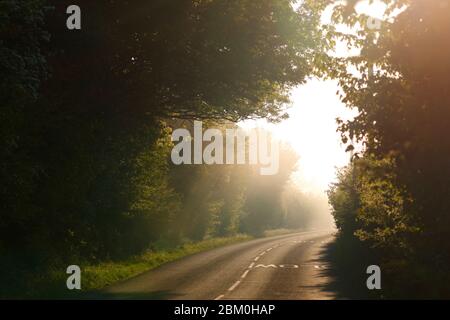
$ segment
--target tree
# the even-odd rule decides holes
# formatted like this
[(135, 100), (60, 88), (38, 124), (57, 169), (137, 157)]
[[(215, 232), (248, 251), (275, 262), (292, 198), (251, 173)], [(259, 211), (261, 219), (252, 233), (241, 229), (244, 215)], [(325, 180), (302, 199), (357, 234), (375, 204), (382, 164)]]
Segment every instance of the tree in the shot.
[[(41, 48), (48, 38), (48, 34), (44, 29), (44, 20), (45, 8), (42, 1), (18, 1), (10, 0), (0, 2), (0, 75), (2, 79), (0, 83), (0, 119), (1, 123), (0, 132), (0, 156), (2, 160), (0, 167), (0, 179), (2, 183), (0, 189), (0, 197), (2, 205), (2, 217), (0, 221), (0, 251), (7, 246), (6, 241), (11, 241), (14, 247), (19, 247), (27, 240), (18, 238), (12, 241), (17, 235), (12, 231), (26, 228), (28, 212), (32, 207), (29, 201), (36, 186), (36, 177), (41, 170), (40, 166), (33, 161), (32, 154), (33, 150), (24, 147), (24, 143), (35, 143), (33, 118), (31, 114), (38, 95), (39, 89), (47, 74), (47, 64)], [(22, 215), (21, 219), (16, 218), (19, 211)]]
[[(18, 273), (59, 266), (75, 259), (93, 261), (121, 258), (138, 253), (167, 237), (198, 239), (211, 235), (235, 233), (238, 229), (243, 208), (245, 188), (235, 188), (241, 182), (234, 168), (218, 169), (199, 167), (185, 175), (189, 190), (171, 180), (173, 169), (168, 162), (171, 145), (169, 123), (177, 119), (204, 119), (236, 121), (251, 118), (266, 118), (272, 121), (283, 119), (289, 102), (288, 89), (303, 82), (313, 69), (313, 51), (323, 48), (321, 32), (316, 28), (321, 18), (311, 1), (304, 1), (296, 11), (291, 0), (134, 0), (79, 0), (82, 16), (81, 30), (67, 30), (66, 25), (68, 0), (5, 0), (0, 3), (0, 71), (4, 77), (0, 87), (2, 129), (1, 154), (5, 161), (0, 168), (2, 215), (0, 230), (1, 274), (10, 279), (24, 279)], [(283, 176), (276, 188), (287, 178)], [(220, 184), (229, 177), (230, 183)]]
[[(359, 114), (354, 120), (340, 123), (340, 130), (346, 143), (353, 140), (364, 144), (364, 151), (360, 156), (375, 163), (389, 164), (389, 170), (369, 173), (370, 182), (363, 185), (363, 197), (360, 209), (362, 216), (379, 226), (374, 229), (372, 223), (363, 226), (361, 236), (385, 241), (392, 247), (402, 247), (407, 243), (408, 252), (413, 252), (410, 262), (416, 269), (434, 270), (436, 277), (434, 293), (444, 289), (438, 285), (447, 279), (444, 265), (450, 261), (450, 251), (449, 242), (442, 239), (450, 239), (450, 222), (448, 194), (450, 143), (442, 138), (450, 124), (449, 109), (450, 102), (448, 91), (450, 65), (448, 61), (450, 50), (447, 41), (450, 31), (450, 24), (447, 18), (450, 11), (450, 6), (445, 2), (386, 0), (388, 7), (387, 14), (392, 16), (384, 21), (380, 30), (373, 30), (367, 27), (367, 16), (355, 13), (352, 4), (337, 6), (335, 14), (335, 23), (342, 22), (359, 29), (356, 34), (341, 36), (353, 46), (361, 51), (359, 55), (346, 58), (329, 57), (328, 62), (336, 66), (329, 75), (339, 79), (342, 89), (343, 101), (349, 106), (358, 108)], [(354, 73), (348, 71), (350, 66), (359, 71)]]
[(242, 216), (242, 223), (241, 230), (248, 233), (260, 236), (265, 230), (279, 228), (283, 226), (283, 209), (282, 198), (283, 192), (289, 181), (292, 174), (296, 167), (298, 160), (298, 155), (288, 145), (283, 145), (280, 149), (280, 162), (279, 166), (280, 170), (277, 174), (270, 176), (265, 176), (259, 175), (259, 170), (258, 166), (252, 168), (245, 205), (245, 215)]
[(218, 0), (210, 1), (177, 0), (103, 1), (82, 1), (78, 3), (83, 13), (83, 29), (78, 33), (61, 28), (67, 1), (58, 1), (54, 4), (57, 9), (50, 25), (54, 47), (61, 53), (55, 56), (54, 80), (65, 78), (72, 83), (69, 101), (77, 105), (81, 102), (77, 97), (89, 98), (89, 106), (108, 113), (120, 112), (126, 115), (135, 114), (195, 119), (227, 119), (233, 121), (249, 118), (262, 117), (274, 120), (283, 118), (290, 88), (303, 82), (312, 69), (312, 52), (321, 48), (321, 34), (316, 28), (320, 17), (305, 3), (298, 12), (294, 11), (291, 0), (233, 1)]

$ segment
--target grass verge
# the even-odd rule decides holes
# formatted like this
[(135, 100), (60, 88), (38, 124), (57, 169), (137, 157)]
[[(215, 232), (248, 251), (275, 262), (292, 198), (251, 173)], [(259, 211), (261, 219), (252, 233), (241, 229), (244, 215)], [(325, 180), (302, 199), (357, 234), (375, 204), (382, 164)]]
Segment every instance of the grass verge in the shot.
[(219, 238), (212, 238), (198, 242), (186, 243), (173, 249), (164, 250), (150, 251), (134, 257), (125, 261), (116, 262), (102, 263), (95, 265), (86, 266), (83, 270), (83, 290), (91, 291), (103, 288), (109, 285), (132, 277), (144, 272), (155, 268), (165, 263), (173, 261), (183, 257), (204, 251), (223, 246), (239, 242), (250, 240), (252, 237), (245, 235), (238, 235), (238, 236)]
[(253, 238), (247, 235), (237, 235), (232, 237), (214, 238), (208, 239), (197, 242), (188, 242), (173, 248), (165, 248), (150, 250), (139, 255), (131, 257), (122, 261), (117, 261), (103, 262), (96, 264), (79, 263), (82, 274), (81, 279), (82, 291), (77, 290), (69, 291), (66, 287), (66, 281), (68, 276), (65, 271), (60, 268), (38, 275), (27, 275), (26, 287), (21, 289), (16, 287), (15, 294), (10, 289), (7, 293), (0, 291), (0, 299), (4, 294), (7, 299), (74, 299), (82, 298), (87, 294), (94, 292), (114, 283), (128, 279), (139, 274), (153, 269), (160, 266), (165, 263), (171, 262), (186, 256), (231, 244), (247, 241)]

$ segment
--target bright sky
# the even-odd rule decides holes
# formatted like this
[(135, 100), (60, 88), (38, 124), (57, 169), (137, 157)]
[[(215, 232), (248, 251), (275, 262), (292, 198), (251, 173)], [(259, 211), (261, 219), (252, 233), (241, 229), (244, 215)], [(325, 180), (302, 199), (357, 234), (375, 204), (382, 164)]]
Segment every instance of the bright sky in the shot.
[(293, 180), (300, 185), (303, 191), (312, 192), (320, 192), (326, 190), (335, 177), (335, 168), (348, 164), (349, 156), (345, 152), (345, 148), (340, 142), (340, 135), (336, 132), (337, 126), (335, 119), (339, 117), (347, 119), (351, 118), (354, 113), (343, 105), (336, 94), (338, 87), (336, 82), (313, 79), (306, 84), (293, 90), (291, 94), (293, 105), (289, 112), (290, 118), (278, 124), (270, 124), (265, 121), (247, 121), (241, 124), (245, 128), (260, 127), (270, 130), (274, 136), (290, 144), (299, 155), (298, 171), (293, 174)]
[[(291, 144), (300, 157), (298, 171), (293, 174), (293, 180), (298, 183), (302, 191), (320, 193), (328, 189), (329, 184), (336, 179), (336, 168), (346, 165), (349, 160), (349, 154), (345, 152), (345, 146), (341, 144), (340, 135), (337, 131), (336, 118), (349, 119), (356, 115), (355, 111), (345, 107), (336, 94), (339, 88), (336, 81), (324, 81), (312, 79), (304, 85), (292, 90), (293, 107), (289, 110), (290, 119), (278, 124), (269, 124), (264, 120), (252, 121), (246, 121), (240, 125), (246, 128), (260, 127), (270, 130), (274, 136)], [(378, 1), (369, 4), (369, 0), (358, 3), (357, 11), (381, 19), (386, 6)], [(343, 45), (339, 45), (336, 51), (337, 55), (346, 55), (350, 54)], [(329, 19), (325, 16), (324, 21)]]

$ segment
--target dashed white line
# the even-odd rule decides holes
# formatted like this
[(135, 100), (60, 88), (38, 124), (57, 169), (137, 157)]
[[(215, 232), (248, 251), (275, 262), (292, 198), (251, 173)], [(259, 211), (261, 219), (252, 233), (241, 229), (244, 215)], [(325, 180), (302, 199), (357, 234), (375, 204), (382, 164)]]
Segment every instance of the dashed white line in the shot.
[[(254, 258), (253, 262), (249, 265), (248, 269), (241, 275), (241, 279), (245, 279), (248, 274), (254, 267), (256, 262), (265, 254), (283, 245), (284, 243), (282, 244), (277, 244), (267, 249)], [(238, 280), (227, 290), (230, 292), (237, 288), (240, 284), (242, 280)], [(294, 243), (314, 243), (314, 240), (295, 240)], [(280, 265), (281, 268), (298, 268), (301, 266), (295, 265)], [(221, 294), (213, 300), (220, 300), (225, 297), (225, 294)], [(272, 265), (266, 266), (262, 265), (258, 265), (257, 267), (261, 266), (265, 268), (268, 267), (274, 267), (276, 268), (278, 266)], [(319, 265), (314, 265), (315, 270), (316, 269), (320, 269), (324, 267)], [(321, 243), (326, 243), (325, 241), (321, 241)]]
[(238, 281), (237, 281), (227, 290), (229, 291), (233, 291), (241, 282), (240, 280)]

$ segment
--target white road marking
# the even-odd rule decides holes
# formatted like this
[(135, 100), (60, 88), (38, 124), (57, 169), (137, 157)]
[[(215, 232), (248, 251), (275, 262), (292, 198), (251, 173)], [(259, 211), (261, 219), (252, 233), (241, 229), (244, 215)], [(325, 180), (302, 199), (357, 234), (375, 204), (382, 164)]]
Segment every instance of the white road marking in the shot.
[(236, 281), (228, 290), (228, 291), (232, 291), (239, 285), (241, 281)]
[(299, 266), (294, 264), (285, 264), (278, 266), (281, 268), (291, 269), (295, 269), (299, 268)]
[[(254, 262), (251, 263), (246, 271), (241, 275), (241, 279), (243, 279), (247, 276), (251, 269), (255, 266), (255, 262), (259, 260), (259, 258), (270, 251), (279, 247), (285, 244), (286, 243), (281, 243), (283, 244), (277, 244), (267, 249), (254, 258)], [(301, 267), (298, 265), (289, 264), (281, 265), (277, 266), (272, 264), (268, 265), (257, 264), (256, 268), (260, 267), (265, 268), (278, 268), (295, 269)], [(241, 280), (234, 282), (234, 284), (227, 290), (231, 292), (241, 283)], [(294, 243), (314, 243), (314, 241), (313, 240), (307, 241), (309, 240), (295, 240)], [(225, 297), (225, 294), (221, 294), (213, 300), (219, 300)], [(324, 268), (324, 266), (320, 266), (314, 265), (314, 268), (318, 269), (323, 268)], [(324, 244), (324, 241), (320, 242)], [(309, 265), (304, 265), (307, 266)]]
[(267, 268), (279, 268), (275, 265), (273, 264), (267, 265), (259, 264), (254, 268), (260, 268), (258, 267)]

